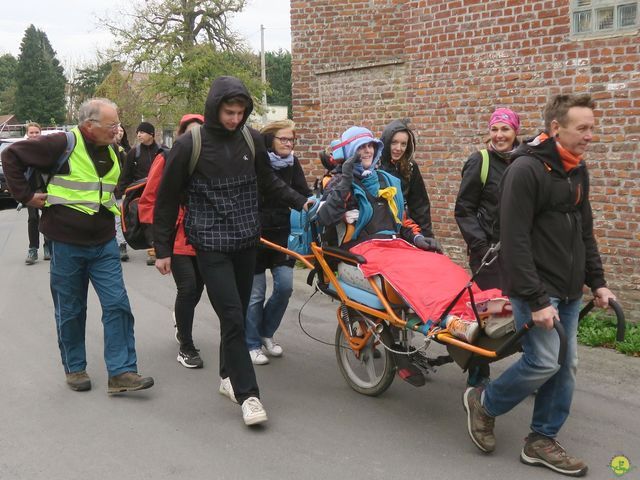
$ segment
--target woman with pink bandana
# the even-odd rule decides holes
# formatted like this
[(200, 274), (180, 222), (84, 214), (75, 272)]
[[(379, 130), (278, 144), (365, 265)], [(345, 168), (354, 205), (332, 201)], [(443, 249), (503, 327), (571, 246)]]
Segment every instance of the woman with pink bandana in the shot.
[[(474, 273), (478, 268), (484, 255), (491, 246), (499, 241), (498, 211), (499, 187), (502, 176), (510, 161), (510, 155), (519, 144), (517, 139), (520, 123), (518, 115), (510, 109), (498, 108), (491, 116), (489, 123), (489, 138), (487, 142), (488, 169), (484, 183), (481, 172), (483, 161), (482, 151), (474, 152), (467, 160), (462, 170), (462, 179), (455, 206), (455, 218), (468, 248), (470, 270)], [(479, 287), (483, 290), (502, 287), (498, 265), (495, 261), (490, 267), (484, 267), (475, 280)]]
[[(476, 151), (467, 160), (462, 170), (462, 179), (455, 206), (455, 218), (466, 244), (469, 257), (469, 264), (472, 274), (477, 271), (487, 250), (499, 241), (499, 188), (502, 177), (511, 159), (511, 154), (519, 144), (517, 137), (520, 125), (519, 115), (508, 108), (497, 108), (491, 116), (488, 125), (489, 133), (486, 151), (488, 166), (485, 179), (482, 173), (483, 161), (483, 151)], [(499, 265), (497, 261), (482, 269), (474, 280), (481, 289), (502, 288), (502, 281)], [(489, 365), (479, 365), (469, 369), (468, 383), (473, 386), (488, 380), (489, 374)]]

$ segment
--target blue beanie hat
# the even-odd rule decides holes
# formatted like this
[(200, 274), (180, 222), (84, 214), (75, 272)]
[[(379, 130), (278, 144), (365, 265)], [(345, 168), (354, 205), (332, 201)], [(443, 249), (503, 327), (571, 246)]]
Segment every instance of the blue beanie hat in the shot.
[(376, 151), (370, 169), (373, 169), (377, 163), (382, 153), (383, 147), (383, 143), (373, 135), (371, 131), (363, 127), (352, 126), (341, 135), (341, 138), (345, 154), (345, 159), (351, 158), (361, 146), (374, 142)]

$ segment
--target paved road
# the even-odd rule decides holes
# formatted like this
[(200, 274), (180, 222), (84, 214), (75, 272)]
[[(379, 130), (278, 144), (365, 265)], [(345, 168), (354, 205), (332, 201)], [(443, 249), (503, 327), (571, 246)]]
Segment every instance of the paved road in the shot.
[[(171, 317), (174, 283), (146, 265), (144, 252), (134, 252), (132, 260), (123, 267), (135, 318), (140, 371), (156, 378), (156, 386), (148, 391), (111, 397), (106, 394), (106, 375), (102, 358), (102, 338), (97, 300), (91, 291), (87, 329), (88, 371), (93, 380), (93, 390), (85, 393), (72, 392), (66, 388), (57, 346), (48, 283), (48, 262), (25, 266), (23, 262), (26, 251), (26, 212), (0, 211), (0, 316), (3, 344), (0, 354), (2, 368), (0, 458), (0, 479), (161, 479), (194, 478), (229, 479), (394, 479), (398, 478), (469, 479), (543, 479), (560, 478), (547, 470), (520, 465), (518, 456), (527, 428), (532, 402), (528, 401), (497, 421), (498, 450), (491, 456), (482, 455), (468, 439), (460, 397), (466, 378), (455, 365), (444, 366), (420, 389), (398, 380), (379, 398), (364, 397), (350, 390), (338, 372), (333, 349), (308, 338), (298, 326), (298, 312), (312, 290), (304, 284), (305, 271), (296, 272), (296, 291), (278, 337), (286, 356), (256, 370), (270, 420), (265, 428), (249, 429), (243, 425), (239, 408), (217, 393), (218, 325), (212, 309), (204, 300), (197, 310), (194, 335), (206, 367), (192, 372), (177, 364)], [(608, 466), (612, 456), (622, 453), (635, 465), (640, 466), (640, 361), (607, 351), (581, 348), (580, 376), (572, 415), (559, 440), (572, 451), (579, 451), (590, 464), (590, 479), (615, 478)], [(331, 342), (335, 331), (335, 303), (316, 295), (302, 312), (302, 324), (315, 336)], [(511, 360), (506, 359), (493, 369), (500, 372)], [(639, 468), (622, 478), (640, 478)]]

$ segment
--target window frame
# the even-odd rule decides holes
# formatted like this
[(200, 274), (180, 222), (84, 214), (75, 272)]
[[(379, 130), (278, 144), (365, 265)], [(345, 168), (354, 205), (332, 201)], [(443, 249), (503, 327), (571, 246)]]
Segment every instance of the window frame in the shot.
[[(570, 26), (571, 36), (575, 38), (581, 38), (604, 37), (625, 35), (638, 33), (640, 30), (640, 1), (636, 0), (571, 0), (570, 5)], [(622, 27), (618, 26), (620, 19), (619, 20), (620, 7), (635, 4), (636, 10), (636, 16), (634, 25)], [(597, 24), (598, 12), (609, 8), (613, 9), (612, 27), (604, 29), (597, 29)], [(589, 13), (590, 17), (590, 26), (588, 30), (580, 31), (576, 31), (577, 25), (576, 14)]]

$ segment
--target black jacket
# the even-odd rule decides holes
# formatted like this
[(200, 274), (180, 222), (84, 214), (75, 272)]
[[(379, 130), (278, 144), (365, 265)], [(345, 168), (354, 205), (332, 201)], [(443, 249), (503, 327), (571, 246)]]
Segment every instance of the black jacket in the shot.
[[(286, 248), (290, 231), (290, 208), (281, 198), (272, 196), (260, 195), (259, 200), (261, 231), (261, 237)], [(297, 192), (307, 197), (312, 193), (307, 184), (306, 179), (298, 158), (294, 156), (294, 162), (292, 166), (273, 171), (276, 175)], [(255, 273), (262, 273), (267, 269), (282, 265), (294, 266), (296, 260), (282, 253), (265, 247), (257, 250)], [(268, 145), (270, 139), (264, 138)]]
[(454, 215), (456, 221), (468, 248), (469, 253), (472, 259), (482, 258), (491, 245), (498, 242), (500, 237), (498, 212), (500, 183), (508, 163), (492, 150), (488, 150), (489, 154), (489, 169), (485, 185), (482, 185), (481, 176), (482, 157), (480, 152), (474, 152), (467, 160), (462, 170), (462, 179), (456, 201)]
[[(175, 223), (181, 198), (186, 194), (185, 230), (189, 241), (196, 249), (229, 252), (255, 247), (259, 239), (258, 191), (281, 198), (287, 205), (300, 210), (308, 199), (293, 190), (277, 177), (271, 168), (262, 137), (257, 131), (250, 129), (255, 147), (255, 160), (251, 161), (251, 151), (240, 130), (254, 108), (250, 94), (241, 82), (233, 77), (218, 77), (211, 86), (205, 106), (205, 123), (202, 129), (202, 142), (201, 153), (193, 175), (189, 175), (189, 164), (192, 148), (191, 132), (187, 132), (177, 139), (168, 155), (167, 162), (159, 190), (154, 213), (154, 243), (157, 259), (171, 256)], [(218, 120), (218, 110), (224, 100), (236, 96), (243, 96), (248, 103), (242, 123), (233, 131), (227, 130)]]
[(606, 285), (602, 265), (593, 231), (592, 211), (589, 200), (589, 177), (584, 161), (567, 173), (564, 169), (553, 138), (539, 144), (535, 141), (522, 144), (513, 156), (514, 160), (504, 173), (500, 200), (501, 252), (506, 294), (524, 299), (534, 312), (550, 305), (549, 296), (569, 300), (581, 298), (584, 283), (593, 290)]
[[(275, 232), (285, 232), (285, 236), (288, 236), (290, 229), (290, 211), (289, 204), (285, 202), (282, 198), (275, 196), (260, 194), (259, 199), (260, 219), (263, 235), (268, 235)], [(274, 170), (274, 173), (287, 185), (300, 194), (309, 197), (312, 193), (307, 184), (304, 172), (299, 162), (298, 158), (294, 156), (294, 161), (293, 165), (279, 170)]]
[(127, 187), (137, 180), (147, 177), (154, 160), (161, 148), (155, 141), (149, 146), (140, 144), (130, 149), (126, 156), (117, 188), (119, 195), (123, 194)]
[[(381, 137), (384, 147), (379, 168), (401, 179), (403, 194), (408, 215), (420, 228), (422, 234), (426, 237), (434, 237), (432, 226), (430, 210), (430, 202), (422, 175), (417, 164), (414, 159), (415, 147), (415, 138), (413, 133), (408, 127), (407, 122), (400, 120), (393, 120), (384, 130)], [(408, 178), (403, 176), (399, 170), (398, 166), (391, 162), (390, 147), (393, 136), (400, 131), (406, 131), (409, 135), (409, 144), (405, 153), (409, 160), (409, 174)]]

